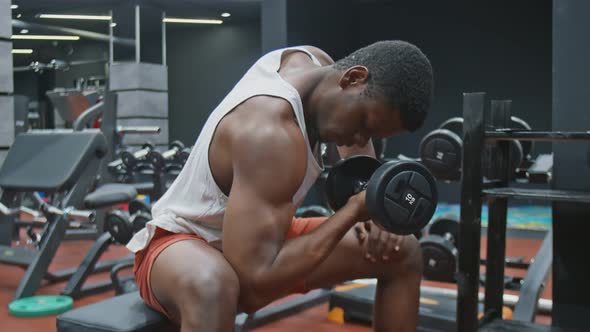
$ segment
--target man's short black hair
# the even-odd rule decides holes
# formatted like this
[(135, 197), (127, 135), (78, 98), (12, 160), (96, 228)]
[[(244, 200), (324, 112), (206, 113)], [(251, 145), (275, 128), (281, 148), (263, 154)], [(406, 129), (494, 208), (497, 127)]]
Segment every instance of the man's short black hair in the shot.
[(419, 48), (412, 44), (402, 41), (380, 41), (360, 49), (335, 63), (335, 68), (345, 70), (356, 65), (368, 67), (369, 75), (366, 93), (370, 97), (376, 95), (384, 97), (388, 105), (399, 109), (403, 127), (409, 131), (414, 131), (421, 127), (430, 108), (433, 96), (433, 74), (431, 65), (428, 59)]

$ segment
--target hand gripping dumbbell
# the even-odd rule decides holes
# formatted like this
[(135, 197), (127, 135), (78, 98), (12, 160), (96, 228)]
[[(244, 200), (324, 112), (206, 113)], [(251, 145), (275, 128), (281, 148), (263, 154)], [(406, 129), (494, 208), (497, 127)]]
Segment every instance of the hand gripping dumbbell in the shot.
[(141, 149), (132, 153), (128, 151), (121, 151), (120, 158), (122, 162), (129, 171), (135, 169), (139, 162), (145, 159), (150, 151), (154, 150), (154, 145), (148, 142), (143, 145)]
[(120, 210), (113, 210), (108, 213), (106, 217), (105, 227), (117, 243), (122, 244), (127, 244), (133, 235), (135, 233), (144, 228), (146, 223), (152, 219), (151, 214), (151, 208), (148, 204), (141, 200), (136, 199), (130, 202), (129, 205), (128, 212)]
[(386, 230), (393, 233), (401, 235), (413, 234), (426, 226), (434, 213), (437, 204), (438, 194), (435, 179), (429, 171), (422, 165), (413, 161), (392, 161), (383, 163), (371, 157), (365, 156), (355, 156), (339, 161), (334, 165), (328, 174), (326, 181), (326, 194), (330, 207), (335, 211), (343, 207), (350, 197), (366, 189), (366, 205), (370, 218)]
[(423, 257), (424, 268), (423, 269), (423, 276), (429, 280), (445, 282), (455, 282), (455, 274), (457, 269), (458, 249), (457, 251), (459, 228), (459, 217), (451, 213), (446, 213), (435, 219), (428, 228), (428, 235), (421, 238), (420, 241)]
[[(461, 171), (462, 153), (463, 143), (462, 139), (463, 127), (463, 118), (459, 117), (455, 117), (449, 119), (441, 124), (438, 129), (431, 132), (422, 139), (420, 146), (420, 157), (423, 163), (434, 175), (437, 179), (451, 181), (455, 181), (460, 179)], [(526, 141), (526, 151), (522, 141), (512, 140), (510, 146), (511, 169), (515, 171), (522, 164), (524, 157), (529, 153), (532, 148), (531, 142)], [(525, 125), (530, 130), (526, 122), (516, 117), (512, 117), (512, 126), (520, 130), (525, 130)], [(489, 153), (489, 149), (485, 149), (484, 153)]]
[(152, 165), (156, 170), (162, 170), (166, 167), (166, 163), (176, 159), (178, 154), (185, 148), (184, 144), (180, 141), (173, 141), (170, 145), (168, 150), (161, 153), (155, 150), (149, 151), (146, 158)]

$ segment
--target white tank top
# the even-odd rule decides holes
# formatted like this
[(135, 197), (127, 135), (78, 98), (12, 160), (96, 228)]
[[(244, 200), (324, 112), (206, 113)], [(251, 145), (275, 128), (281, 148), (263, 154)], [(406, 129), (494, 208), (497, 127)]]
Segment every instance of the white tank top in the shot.
[(289, 50), (297, 50), (307, 53), (316, 65), (321, 66), (320, 62), (308, 51), (301, 47), (292, 47), (273, 51), (265, 55), (255, 63), (210, 115), (192, 149), (189, 157), (181, 172), (163, 196), (154, 205), (152, 209), (153, 220), (147, 223), (145, 228), (135, 234), (126, 247), (133, 252), (137, 252), (145, 248), (154, 235), (156, 227), (175, 233), (188, 233), (197, 234), (216, 247), (221, 248), (223, 220), (228, 198), (220, 189), (214, 180), (209, 164), (208, 151), (216, 128), (223, 117), (249, 98), (259, 95), (270, 95), (284, 99), (290, 103), (307, 146), (307, 170), (303, 181), (293, 198), (294, 206), (299, 206), (323, 169), (322, 160), (319, 155), (318, 143), (312, 152), (307, 135), (301, 98), (297, 90), (279, 75), (282, 54)]

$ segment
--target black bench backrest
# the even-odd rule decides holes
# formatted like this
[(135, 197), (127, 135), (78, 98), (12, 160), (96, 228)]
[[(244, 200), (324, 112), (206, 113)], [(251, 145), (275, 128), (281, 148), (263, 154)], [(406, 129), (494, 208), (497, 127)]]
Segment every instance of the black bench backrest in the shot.
[(101, 159), (106, 153), (107, 147), (104, 135), (98, 130), (88, 130), (79, 132), (61, 131), (49, 131), (31, 132), (18, 135), (0, 170), (0, 187), (5, 190), (26, 192), (30, 191), (53, 192), (63, 192), (73, 187), (87, 166), (91, 161)]

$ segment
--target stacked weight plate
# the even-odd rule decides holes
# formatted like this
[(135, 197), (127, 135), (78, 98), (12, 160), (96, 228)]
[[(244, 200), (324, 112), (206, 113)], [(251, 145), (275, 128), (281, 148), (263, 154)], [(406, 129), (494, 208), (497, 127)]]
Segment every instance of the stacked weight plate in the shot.
[(156, 126), (162, 129), (159, 134), (128, 134), (123, 137), (122, 145), (127, 146), (134, 146), (139, 147), (148, 141), (158, 146), (168, 146), (169, 133), (168, 126), (168, 96), (167, 67), (160, 64), (128, 62), (118, 62), (110, 65), (110, 90), (117, 93), (117, 126)]
[(2, 165), (9, 148), (12, 144), (14, 140), (14, 123), (13, 70), (11, 32), (12, 34), (10, 0), (0, 0), (0, 166)]

